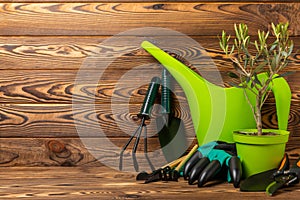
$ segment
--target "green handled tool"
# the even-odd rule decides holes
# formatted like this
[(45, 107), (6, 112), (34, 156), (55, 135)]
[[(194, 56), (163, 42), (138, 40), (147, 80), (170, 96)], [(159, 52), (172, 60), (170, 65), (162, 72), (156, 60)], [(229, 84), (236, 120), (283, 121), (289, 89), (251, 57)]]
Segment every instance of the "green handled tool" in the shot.
[(241, 192), (242, 191), (251, 192), (255, 192), (264, 191), (270, 196), (274, 195), (277, 190), (283, 187), (290, 186), (299, 183), (300, 177), (300, 157), (294, 164), (290, 170), (289, 165), (289, 159), (287, 154), (285, 154), (278, 169), (273, 169), (253, 175), (248, 178), (244, 181), (242, 183), (240, 187)]
[(188, 143), (186, 138), (184, 125), (181, 119), (173, 115), (171, 107), (171, 86), (172, 78), (169, 72), (163, 67), (161, 81), (161, 105), (162, 107), (161, 116), (157, 117), (156, 120), (157, 128), (161, 130), (158, 132), (159, 140), (163, 152), (167, 161), (171, 161), (181, 156), (188, 148)]
[(271, 184), (274, 180), (273, 174), (281, 172), (289, 168), (289, 160), (287, 154), (285, 154), (278, 169), (273, 169), (269, 170), (256, 174), (253, 175), (244, 180), (240, 186), (240, 191), (249, 192), (253, 192), (266, 191), (266, 189), (270, 183)]
[(135, 131), (131, 136), (127, 142), (123, 147), (120, 153), (119, 168), (119, 170), (122, 170), (123, 166), (123, 154), (135, 136), (136, 138), (132, 151), (132, 155), (134, 167), (136, 171), (139, 171), (138, 163), (136, 157), (136, 153), (139, 141), (143, 130), (144, 130), (144, 153), (147, 160), (152, 170), (154, 170), (154, 167), (150, 161), (147, 154), (147, 130), (146, 126), (145, 121), (146, 120), (150, 119), (150, 117), (152, 109), (160, 84), (160, 78), (156, 77), (153, 77), (148, 87), (147, 93), (144, 99), (144, 101), (141, 109), (139, 114), (137, 116), (141, 119), (141, 123)]
[[(273, 196), (276, 191), (281, 188), (293, 185), (298, 184), (300, 179), (300, 156), (298, 159), (292, 167), (292, 168), (288, 170), (284, 169), (288, 167), (288, 165), (282, 164), (280, 169), (275, 173), (273, 174), (274, 180), (273, 182), (268, 185), (266, 189), (266, 193), (271, 196)], [(288, 160), (288, 158), (286, 155), (286, 160)]]

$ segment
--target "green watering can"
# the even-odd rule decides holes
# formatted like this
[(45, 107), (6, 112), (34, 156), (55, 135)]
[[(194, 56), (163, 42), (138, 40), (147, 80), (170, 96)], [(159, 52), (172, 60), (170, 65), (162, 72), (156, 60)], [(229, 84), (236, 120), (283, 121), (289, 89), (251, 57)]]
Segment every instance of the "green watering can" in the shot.
[[(233, 131), (240, 129), (252, 129), (257, 127), (248, 100), (253, 104), (255, 104), (255, 95), (249, 96), (249, 99), (246, 98), (244, 92), (250, 92), (243, 89), (234, 87), (228, 88), (224, 88), (211, 83), (182, 63), (148, 41), (143, 41), (141, 46), (164, 66), (176, 80), (182, 88), (187, 98), (196, 135), (199, 145), (205, 144), (209, 142), (219, 140), (227, 142), (233, 142)], [(282, 130), (286, 130), (287, 126), (290, 107), (291, 92), (288, 84), (284, 78), (277, 78), (273, 80), (272, 89), (276, 102), (276, 107), (278, 122), (278, 128)], [(261, 80), (266, 78), (266, 74), (259, 74), (258, 77)]]

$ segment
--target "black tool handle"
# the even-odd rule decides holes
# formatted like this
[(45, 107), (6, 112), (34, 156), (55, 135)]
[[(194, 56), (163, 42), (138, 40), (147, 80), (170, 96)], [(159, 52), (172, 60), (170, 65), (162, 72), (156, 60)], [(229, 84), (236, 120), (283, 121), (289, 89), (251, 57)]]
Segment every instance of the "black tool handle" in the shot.
[(281, 176), (283, 174), (285, 174), (283, 173), (291, 167), (289, 167), (290, 165), (289, 158), (287, 153), (285, 153), (283, 158), (280, 164), (279, 168), (275, 173), (274, 171), (273, 177)]
[(300, 180), (300, 156), (297, 161), (295, 163), (290, 170), (290, 172), (295, 173), (296, 174), (298, 178), (298, 183)]
[(158, 77), (153, 77), (148, 87), (147, 93), (144, 99), (144, 101), (141, 109), (139, 114), (138, 115), (139, 118), (142, 118), (149, 119), (151, 114), (152, 108), (153, 107), (156, 96), (157, 93), (160, 85), (160, 78)]
[(285, 152), (284, 157), (281, 162), (280, 166), (278, 170), (279, 171), (282, 173), (286, 170), (288, 170), (290, 165), (289, 158), (287, 152), (286, 154)]
[(171, 110), (170, 104), (171, 105), (170, 101), (171, 93), (170, 87), (171, 83), (170, 74), (164, 67), (162, 71), (161, 89), (161, 104), (163, 109), (162, 109), (161, 113), (164, 114), (170, 114)]

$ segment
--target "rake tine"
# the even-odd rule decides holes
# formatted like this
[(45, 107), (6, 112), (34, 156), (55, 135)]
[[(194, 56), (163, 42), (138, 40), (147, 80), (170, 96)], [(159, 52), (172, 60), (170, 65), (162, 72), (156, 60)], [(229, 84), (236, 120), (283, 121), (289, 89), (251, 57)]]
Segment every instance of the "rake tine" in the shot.
[(147, 128), (145, 125), (144, 130), (144, 154), (147, 161), (152, 171), (156, 170), (155, 169), (155, 168), (150, 160), (148, 156), (148, 152), (147, 137)]
[(136, 153), (140, 138), (143, 128), (146, 126), (145, 123), (145, 118), (142, 118), (141, 127), (142, 127), (138, 133), (136, 138), (132, 152), (132, 155), (134, 167), (137, 172), (139, 170), (138, 163), (136, 157)]
[(123, 166), (123, 156), (124, 152), (127, 148), (131, 142), (132, 140), (140, 129), (142, 128), (142, 125), (140, 125), (131, 136), (127, 142), (123, 147), (120, 153), (119, 168), (120, 172), (122, 170)]

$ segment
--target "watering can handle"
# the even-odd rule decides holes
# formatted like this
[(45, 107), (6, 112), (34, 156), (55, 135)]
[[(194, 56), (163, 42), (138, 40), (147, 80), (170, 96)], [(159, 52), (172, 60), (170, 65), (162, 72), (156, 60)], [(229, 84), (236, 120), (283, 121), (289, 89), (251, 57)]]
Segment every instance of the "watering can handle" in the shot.
[(276, 104), (276, 110), (278, 122), (278, 128), (281, 130), (286, 130), (287, 128), (289, 115), (290, 109), (291, 95), (291, 91), (289, 86), (287, 82), (284, 78), (280, 77), (282, 78), (277, 78), (273, 79), (273, 85), (271, 89), (272, 89), (275, 98)]

